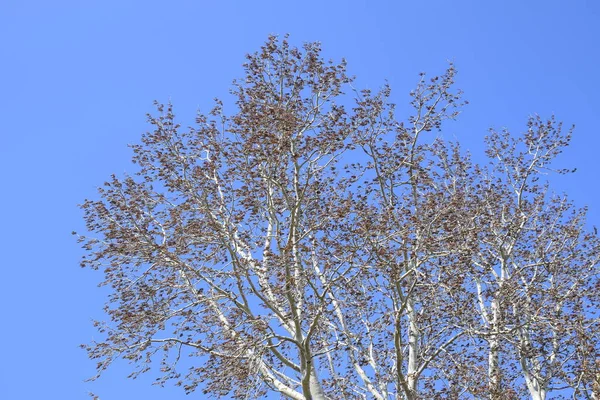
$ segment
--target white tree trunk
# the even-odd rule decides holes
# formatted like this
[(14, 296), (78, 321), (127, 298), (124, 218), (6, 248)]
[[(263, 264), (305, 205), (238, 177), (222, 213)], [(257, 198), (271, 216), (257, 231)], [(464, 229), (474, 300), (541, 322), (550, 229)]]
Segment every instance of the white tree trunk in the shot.
[(416, 312), (412, 299), (407, 299), (407, 309), (409, 321), (409, 354), (407, 376), (407, 384), (409, 391), (407, 395), (410, 400), (417, 394), (417, 384), (418, 378), (417, 374), (418, 366), (419, 340), (419, 332), (416, 317)]
[(545, 400), (546, 398), (546, 390), (540, 387), (536, 380), (532, 383), (534, 384), (530, 384), (530, 382), (526, 382), (533, 400)]
[(526, 384), (531, 395), (533, 400), (545, 400), (547, 392), (546, 387), (540, 383), (539, 379), (532, 375), (532, 374), (527, 368), (524, 358), (522, 358), (521, 363), (523, 368), (523, 372), (525, 377)]
[(491, 328), (492, 335), (489, 341), (488, 370), (488, 384), (490, 396), (490, 400), (500, 400), (500, 380), (499, 357), (499, 338), (498, 334), (499, 310), (498, 300), (494, 299), (491, 304), (492, 320)]
[(313, 400), (328, 400), (328, 399), (325, 395), (315, 370), (314, 365), (311, 370), (310, 379), (310, 389), (311, 395)]

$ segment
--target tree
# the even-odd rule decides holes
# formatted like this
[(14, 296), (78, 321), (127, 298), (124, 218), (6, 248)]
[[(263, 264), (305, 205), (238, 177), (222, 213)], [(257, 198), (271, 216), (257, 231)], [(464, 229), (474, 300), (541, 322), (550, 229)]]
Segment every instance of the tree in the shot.
[[(345, 63), (324, 62), (317, 42), (294, 49), (285, 38), (270, 37), (260, 51), (247, 57), (244, 79), (233, 84), (237, 113), (227, 116), (220, 100), (208, 115), (198, 114), (196, 128), (183, 129), (175, 120), (173, 106), (157, 104), (159, 116), (148, 116), (153, 129), (133, 148), (137, 174), (109, 180), (100, 190), (100, 200), (86, 200), (82, 207), (91, 237), (78, 237), (87, 251), (81, 265), (103, 270), (111, 293), (106, 309), (111, 321), (96, 323), (105, 338), (85, 346), (91, 358), (98, 360), (99, 373), (120, 357), (137, 365), (132, 377), (149, 370), (155, 357), (162, 355), (160, 385), (172, 379), (189, 393), (199, 388), (207, 395), (254, 399), (271, 391), (292, 399), (472, 399), (546, 398), (549, 392), (568, 393), (575, 398), (597, 399), (600, 394), (599, 239), (584, 229), (585, 209), (578, 209), (564, 196), (552, 195), (546, 177), (556, 156), (569, 144), (571, 134), (558, 121), (532, 116), (523, 135), (492, 131), (487, 140), (489, 165), (477, 166), (459, 146), (433, 134), (445, 120), (457, 117), (462, 106), (461, 92), (453, 89), (455, 69), (451, 64), (443, 75), (428, 79), (423, 73), (410, 98), (414, 113), (403, 122), (397, 120), (388, 85), (377, 92), (354, 90)], [(185, 372), (178, 367), (181, 355), (195, 356)], [(354, 103), (344, 94), (351, 89)]]

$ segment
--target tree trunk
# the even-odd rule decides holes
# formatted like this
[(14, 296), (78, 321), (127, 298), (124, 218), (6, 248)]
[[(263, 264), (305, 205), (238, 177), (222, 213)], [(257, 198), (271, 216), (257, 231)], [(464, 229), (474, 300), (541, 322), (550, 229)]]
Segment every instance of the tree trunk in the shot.
[(313, 400), (327, 400), (328, 398), (326, 397), (319, 380), (314, 367), (311, 369), (310, 378), (310, 389), (311, 395)]
[(526, 374), (525, 379), (526, 377), (526, 383), (533, 400), (546, 400), (546, 388), (541, 386), (539, 381), (529, 373), (525, 372)]
[(492, 335), (489, 341), (488, 370), (488, 378), (489, 396), (490, 400), (501, 400), (501, 385), (500, 378), (499, 355), (499, 337), (498, 333), (499, 309), (498, 300), (494, 299), (491, 304), (492, 318), (492, 322), (491, 327)]
[(419, 343), (419, 332), (416, 317), (416, 311), (414, 308), (414, 304), (412, 299), (407, 299), (407, 307), (409, 322), (409, 354), (407, 376), (407, 384), (409, 393), (406, 393), (407, 399), (410, 400), (416, 398), (418, 377), (417, 374)]

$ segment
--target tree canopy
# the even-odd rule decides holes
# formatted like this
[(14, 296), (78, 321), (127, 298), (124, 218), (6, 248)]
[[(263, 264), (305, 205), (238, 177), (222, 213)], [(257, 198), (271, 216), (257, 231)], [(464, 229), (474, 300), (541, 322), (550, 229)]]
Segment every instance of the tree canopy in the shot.
[(585, 228), (585, 209), (579, 209), (564, 195), (554, 195), (548, 181), (549, 173), (565, 174), (572, 171), (554, 168), (553, 161), (569, 144), (572, 131), (553, 118), (531, 116), (522, 134), (491, 130), (486, 139), (488, 162), (479, 166), (454, 142), (445, 141), (438, 133), (446, 120), (456, 118), (464, 104), (461, 91), (454, 89), (455, 67), (450, 64), (444, 74), (430, 78), (423, 73), (409, 98), (413, 114), (398, 118), (388, 85), (377, 91), (355, 90), (345, 64), (324, 61), (318, 42), (295, 48), (284, 38), (271, 37), (257, 53), (246, 56), (245, 76), (232, 84), (236, 112), (228, 116), (220, 100), (208, 114), (198, 114), (195, 126), (183, 129), (176, 120), (172, 105), (157, 104), (157, 114), (148, 116), (152, 128), (133, 149), (136, 174), (112, 178), (99, 189), (99, 199), (82, 203), (88, 234), (78, 237), (87, 251), (81, 265), (102, 270), (111, 292), (106, 309), (110, 321), (96, 323), (104, 338), (84, 346), (102, 373), (116, 358), (130, 360), (135, 366), (132, 377), (148, 371), (156, 358), (161, 363), (159, 385), (171, 380), (191, 393), (197, 389), (213, 397), (257, 398), (273, 391), (294, 400), (353, 399), (536, 399), (556, 398), (599, 399), (600, 393), (599, 239)]

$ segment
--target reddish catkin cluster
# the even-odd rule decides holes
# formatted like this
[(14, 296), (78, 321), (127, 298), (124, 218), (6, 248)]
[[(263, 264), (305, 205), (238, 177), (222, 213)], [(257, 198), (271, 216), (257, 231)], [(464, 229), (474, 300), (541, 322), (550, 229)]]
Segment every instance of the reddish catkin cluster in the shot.
[(103, 340), (84, 346), (101, 373), (115, 358), (129, 359), (136, 367), (133, 377), (156, 366), (160, 371), (158, 385), (172, 380), (190, 393), (196, 389), (214, 397), (257, 398), (271, 392), (296, 400), (351, 399), (543, 399), (562, 395), (578, 399), (599, 399), (599, 237), (584, 230), (585, 210), (575, 208), (565, 196), (552, 196), (546, 177), (556, 156), (569, 144), (571, 134), (553, 119), (530, 118), (523, 135), (492, 131), (487, 138), (488, 165), (475, 165), (456, 143), (445, 143), (436, 133), (446, 120), (456, 118), (465, 102), (453, 87), (456, 71), (451, 64), (443, 75), (429, 79), (423, 74), (411, 95), (412, 115), (399, 121), (387, 85), (377, 92), (353, 90), (345, 63), (324, 62), (317, 42), (294, 49), (285, 38), (271, 37), (258, 52), (247, 57), (244, 77), (232, 85), (237, 113), (225, 116), (220, 100), (208, 115), (199, 115), (194, 128), (183, 129), (176, 123), (172, 106), (157, 105), (158, 114), (148, 118), (152, 128), (133, 149), (137, 173), (105, 182), (97, 200), (87, 200), (82, 206), (90, 236), (79, 236), (86, 253), (81, 265), (102, 270), (111, 292), (106, 308), (109, 321), (97, 323)]

